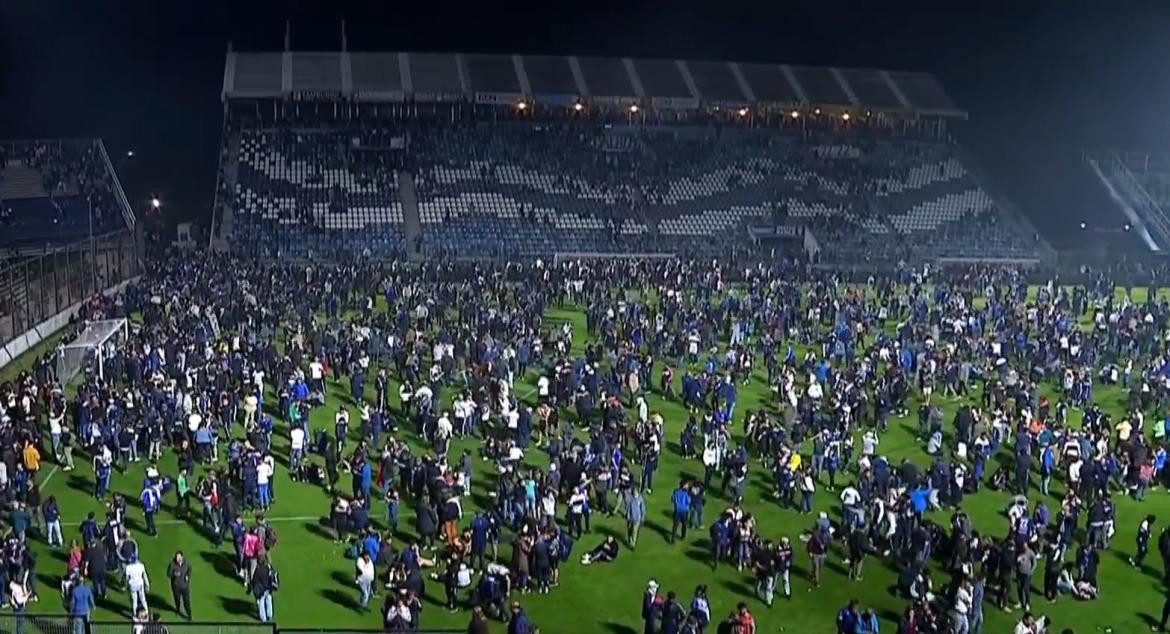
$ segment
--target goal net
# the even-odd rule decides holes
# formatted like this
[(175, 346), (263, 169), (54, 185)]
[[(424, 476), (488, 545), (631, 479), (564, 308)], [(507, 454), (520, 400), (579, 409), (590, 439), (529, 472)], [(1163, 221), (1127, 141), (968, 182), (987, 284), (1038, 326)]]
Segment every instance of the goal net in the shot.
[(62, 386), (68, 385), (79, 374), (83, 372), (88, 376), (96, 376), (105, 379), (105, 361), (111, 356), (118, 345), (124, 344), (129, 334), (127, 319), (88, 321), (78, 337), (58, 349), (57, 360), (57, 377)]

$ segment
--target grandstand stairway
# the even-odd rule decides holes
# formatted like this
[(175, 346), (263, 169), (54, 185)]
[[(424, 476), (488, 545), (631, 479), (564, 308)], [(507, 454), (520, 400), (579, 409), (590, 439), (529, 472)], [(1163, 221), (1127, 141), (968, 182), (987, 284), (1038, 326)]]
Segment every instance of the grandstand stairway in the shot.
[[(238, 136), (233, 135), (230, 139), (227, 152), (222, 160), (223, 168), (222, 178), (227, 185), (227, 191), (233, 191), (238, 180), (238, 161), (240, 145), (240, 141)], [(235, 217), (234, 208), (234, 202), (230, 203), (226, 200), (221, 203), (221, 210), (220, 225), (217, 232), (213, 232), (213, 247), (217, 250), (226, 250), (227, 238), (233, 234)]]
[(44, 197), (48, 195), (43, 186), (43, 176), (39, 171), (26, 166), (21, 162), (13, 160), (5, 166), (0, 177), (0, 200), (8, 200)]
[(890, 213), (898, 213), (929, 202), (979, 187), (968, 177), (954, 179), (934, 182), (916, 188), (904, 190), (900, 192), (875, 197), (879, 204)]
[(398, 174), (399, 193), (402, 206), (403, 224), (406, 246), (406, 251), (410, 259), (415, 260), (421, 259), (419, 248), (422, 233), (417, 196), (413, 175), (401, 170)]

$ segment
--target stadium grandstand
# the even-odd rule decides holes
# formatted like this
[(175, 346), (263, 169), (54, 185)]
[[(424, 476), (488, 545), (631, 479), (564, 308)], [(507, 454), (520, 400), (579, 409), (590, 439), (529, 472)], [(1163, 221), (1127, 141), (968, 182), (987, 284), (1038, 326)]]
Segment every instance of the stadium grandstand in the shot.
[(227, 115), (212, 242), (235, 250), (303, 258), (331, 255), (374, 257), (541, 257), (564, 253), (665, 253), (709, 255), (762, 247), (823, 263), (854, 261), (859, 251), (872, 263), (925, 260), (1033, 262), (1051, 252), (1029, 223), (994, 192), (972, 159), (951, 141), (947, 126), (966, 117), (932, 76), (923, 73), (730, 62), (453, 53), (239, 52), (228, 49), (222, 92)]
[(1125, 218), (1124, 231), (1134, 230), (1150, 253), (1163, 254), (1170, 250), (1170, 218), (1165, 211), (1170, 205), (1170, 155), (1132, 152), (1101, 151), (1086, 153), (1084, 157), (1086, 164), (1102, 185)]
[(62, 139), (58, 140), (13, 140), (0, 142), (0, 326), (0, 340), (5, 346), (0, 358), (4, 362), (23, 351), (26, 334), (46, 320), (74, 306), (81, 301), (134, 275), (138, 268), (134, 236), (135, 219), (102, 141), (91, 139)]

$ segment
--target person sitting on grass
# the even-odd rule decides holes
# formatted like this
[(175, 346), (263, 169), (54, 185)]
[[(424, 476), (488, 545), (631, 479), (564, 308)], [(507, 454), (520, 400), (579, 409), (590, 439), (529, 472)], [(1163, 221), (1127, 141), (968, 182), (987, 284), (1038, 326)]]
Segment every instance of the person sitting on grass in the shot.
[(593, 563), (607, 563), (615, 561), (619, 553), (620, 547), (615, 537), (609, 535), (603, 542), (593, 549), (582, 556), (581, 561), (581, 565), (589, 565)]

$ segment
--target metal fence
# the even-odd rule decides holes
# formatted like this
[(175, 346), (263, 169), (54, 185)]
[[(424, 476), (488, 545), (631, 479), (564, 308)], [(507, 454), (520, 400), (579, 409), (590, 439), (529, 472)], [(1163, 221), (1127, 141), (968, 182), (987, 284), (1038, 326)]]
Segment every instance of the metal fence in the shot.
[(0, 269), (0, 345), (6, 344), (16, 337), (74, 304), (139, 273), (133, 235), (128, 231), (120, 231), (69, 245), (50, 249), (41, 254), (22, 257)]
[(6, 610), (4, 613), (0, 614), (0, 634), (74, 634), (74, 628), (73, 619), (66, 615), (40, 615), (28, 614), (18, 615)]
[[(378, 629), (341, 629), (319, 628), (277, 628), (277, 634), (370, 634), (374, 633), (383, 634), (387, 631)], [(429, 628), (408, 630), (409, 634), (466, 634), (467, 629), (430, 629)]]
[[(129, 621), (96, 620), (84, 622), (64, 614), (28, 614), (18, 615), (6, 610), (0, 613), (0, 634), (364, 634), (383, 633), (381, 629), (280, 628), (271, 623), (243, 622), (190, 622), (179, 620), (164, 620), (157, 624), (148, 624), (143, 627)], [(411, 630), (411, 634), (462, 634), (466, 629), (422, 629)]]
[(79, 634), (274, 634), (277, 630), (273, 624), (241, 622), (237, 623), (223, 622), (189, 622), (178, 620), (167, 620), (152, 628), (148, 625), (139, 631), (135, 629), (135, 624), (127, 622), (103, 621), (93, 621), (89, 623), (87, 631)]

